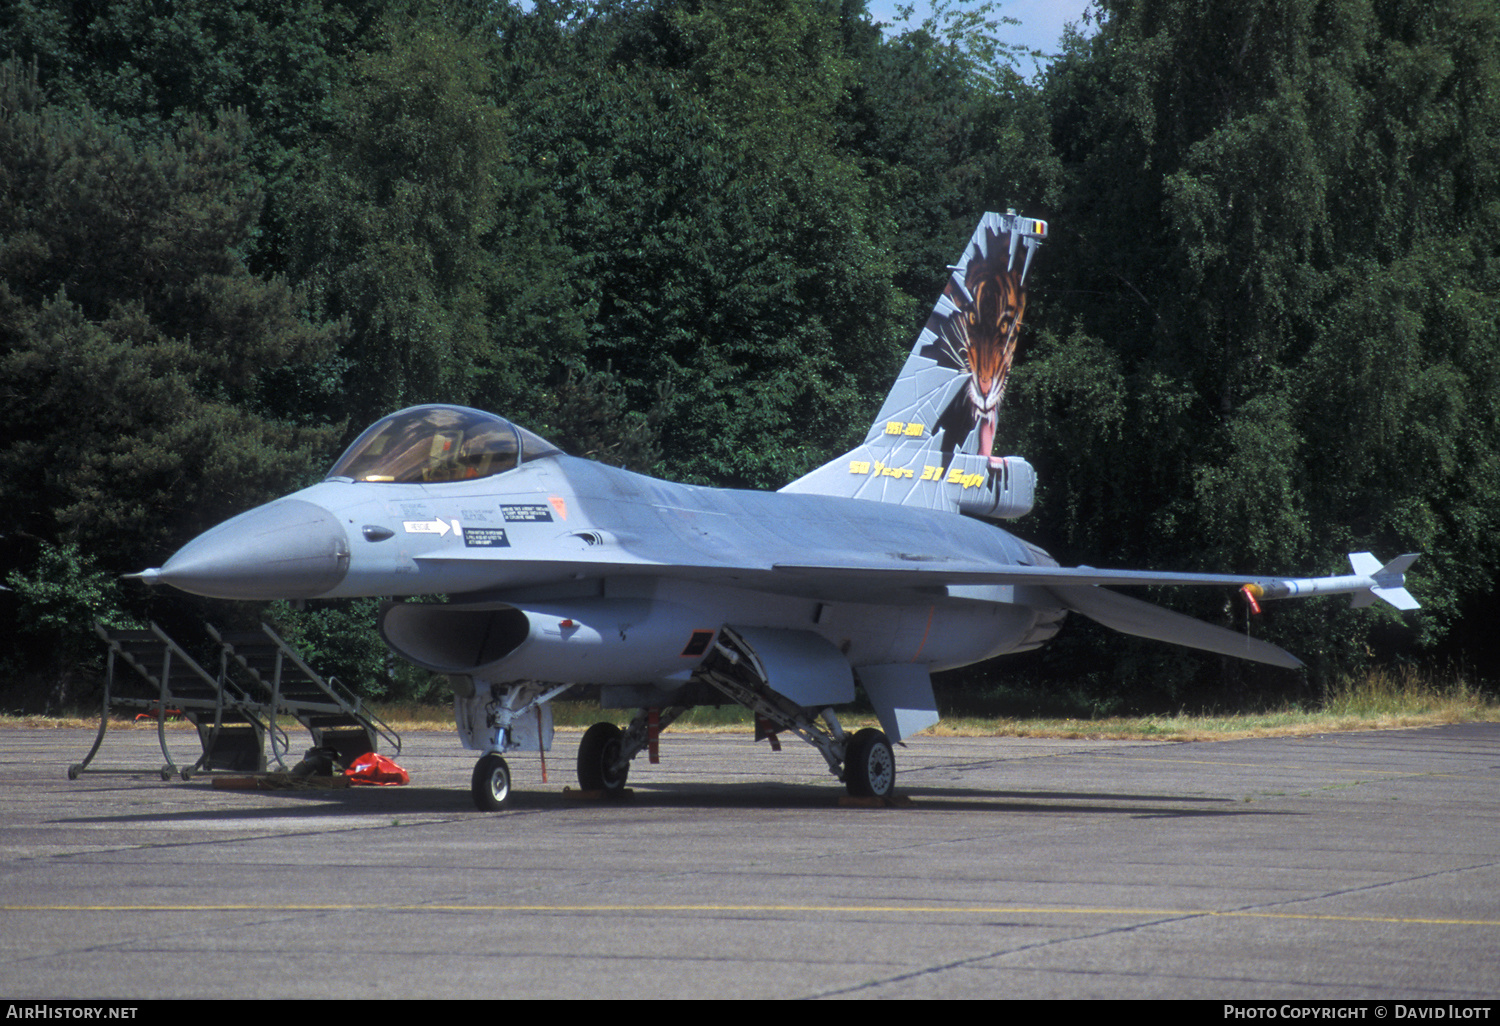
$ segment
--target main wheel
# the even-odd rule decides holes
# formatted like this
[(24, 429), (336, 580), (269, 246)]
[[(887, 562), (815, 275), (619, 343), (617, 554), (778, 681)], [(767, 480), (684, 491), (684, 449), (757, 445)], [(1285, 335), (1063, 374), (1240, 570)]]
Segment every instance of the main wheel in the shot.
[(601, 790), (616, 796), (624, 789), (628, 775), (629, 763), (622, 765), (616, 770), (611, 767), (619, 760), (622, 732), (614, 723), (601, 722), (593, 725), (585, 732), (578, 750), (578, 776), (581, 787), (587, 791)]
[(847, 789), (852, 796), (887, 798), (893, 793), (896, 773), (893, 749), (886, 735), (875, 728), (865, 728), (855, 734), (846, 749), (845, 762), (845, 780)]
[(472, 779), (472, 795), (477, 808), (482, 811), (499, 811), (507, 805), (511, 789), (511, 777), (508, 765), (502, 757), (493, 752), (480, 758), (476, 764)]

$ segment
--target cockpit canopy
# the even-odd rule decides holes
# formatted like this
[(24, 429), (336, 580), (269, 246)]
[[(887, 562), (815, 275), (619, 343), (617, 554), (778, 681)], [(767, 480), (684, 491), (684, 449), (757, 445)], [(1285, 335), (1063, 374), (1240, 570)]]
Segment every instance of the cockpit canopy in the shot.
[(509, 470), (524, 462), (562, 453), (556, 446), (496, 415), (463, 406), (425, 405), (399, 411), (378, 421), (357, 438), (330, 470), (328, 477), (367, 482), (400, 483), (424, 483), (474, 480)]

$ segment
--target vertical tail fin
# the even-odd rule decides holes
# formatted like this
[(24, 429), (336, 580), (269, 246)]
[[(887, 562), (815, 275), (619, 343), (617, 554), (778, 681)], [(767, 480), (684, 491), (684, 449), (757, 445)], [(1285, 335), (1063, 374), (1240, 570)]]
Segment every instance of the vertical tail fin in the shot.
[(1047, 222), (1013, 214), (985, 214), (957, 264), (949, 266), (950, 278), (861, 446), (786, 486), (782, 491), (846, 496), (995, 517), (1020, 517), (1032, 507), (1036, 473), (1023, 458), (993, 456), (999, 409), (1026, 305), (1025, 281), (1036, 251), (1048, 233)]

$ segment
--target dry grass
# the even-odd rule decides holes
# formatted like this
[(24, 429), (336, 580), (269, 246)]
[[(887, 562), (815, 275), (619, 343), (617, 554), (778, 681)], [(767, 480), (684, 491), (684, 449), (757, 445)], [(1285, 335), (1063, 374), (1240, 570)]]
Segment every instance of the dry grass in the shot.
[[(1462, 679), (1435, 680), (1409, 668), (1392, 671), (1376, 670), (1328, 689), (1317, 708), (1288, 707), (1264, 712), (1188, 713), (1102, 718), (1011, 718), (951, 717), (926, 732), (928, 736), (1156, 739), (1178, 741), (1220, 740), (1245, 737), (1292, 736), (1342, 731), (1388, 729), (1468, 722), (1500, 721), (1500, 702)], [(750, 712), (735, 706), (696, 708), (673, 724), (670, 730), (709, 733), (741, 733), (754, 729)], [(450, 707), (411, 703), (378, 706), (379, 715), (401, 731), (452, 731)], [(589, 702), (558, 702), (553, 704), (554, 722), (560, 731), (582, 730), (600, 718), (624, 722), (629, 714), (624, 710), (602, 710)], [(0, 725), (46, 729), (97, 727), (97, 719), (82, 717), (0, 716)], [(841, 715), (841, 723), (849, 729), (878, 725), (872, 713)], [(155, 719), (114, 723), (110, 729), (155, 730)], [(172, 721), (168, 729), (192, 729), (186, 722)]]
[(1147, 739), (1186, 741), (1218, 740), (1242, 737), (1293, 736), (1342, 731), (1390, 729), (1467, 722), (1500, 721), (1500, 703), (1461, 679), (1437, 681), (1407, 667), (1396, 671), (1374, 670), (1362, 677), (1344, 680), (1327, 691), (1317, 708), (1293, 706), (1262, 712), (1186, 713), (1091, 719), (948, 719), (930, 730), (932, 735)]

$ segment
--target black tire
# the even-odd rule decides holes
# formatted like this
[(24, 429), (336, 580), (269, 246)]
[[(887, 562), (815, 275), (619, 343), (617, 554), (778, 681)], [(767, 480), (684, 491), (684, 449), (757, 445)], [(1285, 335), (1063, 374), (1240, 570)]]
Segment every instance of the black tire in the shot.
[(855, 734), (846, 749), (845, 762), (845, 783), (851, 796), (887, 798), (893, 794), (896, 772), (893, 750), (888, 738), (883, 732), (873, 728), (865, 728)]
[(499, 754), (491, 753), (480, 758), (476, 764), (472, 779), (472, 794), (476, 807), (482, 811), (498, 811), (508, 806), (511, 790), (511, 775), (507, 762)]
[(613, 723), (601, 722), (593, 725), (585, 732), (578, 750), (578, 778), (583, 791), (602, 791), (615, 796), (624, 790), (628, 776), (629, 764), (625, 764), (613, 772), (609, 767), (619, 759), (622, 731)]

